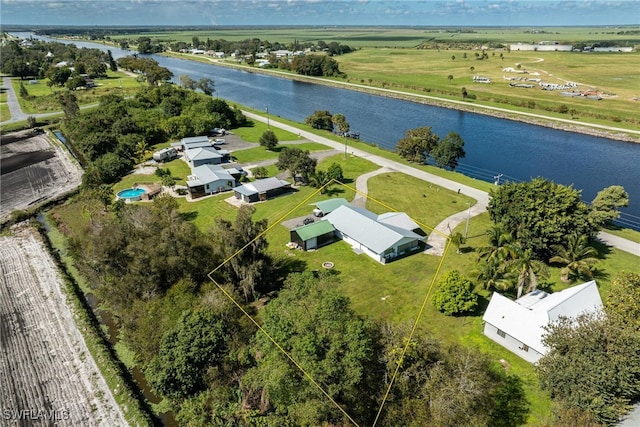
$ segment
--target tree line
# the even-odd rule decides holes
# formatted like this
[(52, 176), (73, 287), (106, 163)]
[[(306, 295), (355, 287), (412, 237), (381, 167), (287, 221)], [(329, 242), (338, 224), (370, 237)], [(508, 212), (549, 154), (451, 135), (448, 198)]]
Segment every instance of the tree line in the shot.
[(30, 77), (39, 79), (50, 78), (52, 85), (63, 86), (71, 76), (86, 75), (90, 78), (97, 78), (106, 77), (107, 69), (116, 70), (116, 64), (110, 52), (104, 52), (98, 49), (80, 48), (74, 45), (56, 42), (47, 42), (36, 40), (29, 40), (30, 46), (21, 46), (19, 40), (10, 40), (0, 48), (0, 69), (5, 74), (23, 79)]

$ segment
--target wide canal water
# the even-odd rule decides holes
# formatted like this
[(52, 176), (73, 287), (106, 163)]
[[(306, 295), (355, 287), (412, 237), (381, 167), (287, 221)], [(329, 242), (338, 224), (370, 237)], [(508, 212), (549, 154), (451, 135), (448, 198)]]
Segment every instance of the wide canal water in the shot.
[[(182, 59), (151, 55), (158, 63), (172, 71), (176, 82), (180, 75), (187, 74), (194, 79), (205, 77), (215, 80), (216, 96), (264, 111), (272, 115), (300, 122), (317, 110), (329, 110), (332, 114), (339, 113), (344, 114), (352, 130), (360, 134), (361, 140), (391, 150), (407, 129), (430, 125), (441, 138), (451, 131), (459, 133), (465, 142), (466, 157), (460, 161), (458, 171), (475, 178), (492, 182), (495, 176), (502, 174), (501, 181), (525, 181), (538, 176), (580, 189), (584, 200), (591, 201), (599, 190), (611, 185), (622, 185), (630, 195), (630, 205), (623, 212), (620, 224), (640, 230), (640, 144), (624, 142), (569, 132), (478, 114), (431, 106), (343, 89), (307, 83)], [(88, 47), (111, 51), (114, 58), (130, 55), (136, 52), (91, 43), (75, 42), (80, 47)]]

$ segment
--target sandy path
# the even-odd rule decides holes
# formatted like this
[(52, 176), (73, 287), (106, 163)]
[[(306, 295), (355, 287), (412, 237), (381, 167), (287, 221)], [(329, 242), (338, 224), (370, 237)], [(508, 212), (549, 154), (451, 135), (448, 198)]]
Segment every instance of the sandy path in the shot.
[(93, 360), (77, 327), (62, 290), (63, 284), (55, 265), (38, 234), (24, 222), (12, 228), (13, 235), (0, 237), (0, 426), (33, 426), (46, 425), (69, 426), (122, 426), (127, 424), (108, 387)]

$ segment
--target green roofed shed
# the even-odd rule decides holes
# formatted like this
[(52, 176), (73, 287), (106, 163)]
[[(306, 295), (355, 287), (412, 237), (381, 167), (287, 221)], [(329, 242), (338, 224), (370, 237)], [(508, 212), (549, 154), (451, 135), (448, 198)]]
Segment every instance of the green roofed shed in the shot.
[(299, 227), (290, 231), (290, 240), (298, 244), (298, 246), (305, 250), (315, 249), (329, 243), (334, 242), (334, 236), (335, 228), (329, 221), (321, 220), (310, 224)]
[(333, 199), (328, 199), (318, 202), (314, 204), (322, 213), (324, 215), (328, 214), (336, 209), (341, 206), (345, 205), (349, 205), (349, 203), (346, 199), (342, 198), (331, 198)]

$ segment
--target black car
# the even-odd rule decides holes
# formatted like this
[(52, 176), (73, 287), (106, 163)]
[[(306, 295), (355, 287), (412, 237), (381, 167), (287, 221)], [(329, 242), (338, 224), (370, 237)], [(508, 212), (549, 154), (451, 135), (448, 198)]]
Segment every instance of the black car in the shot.
[(312, 223), (315, 222), (313, 218), (312, 217), (308, 217), (304, 219), (303, 222), (304, 225), (307, 225)]

